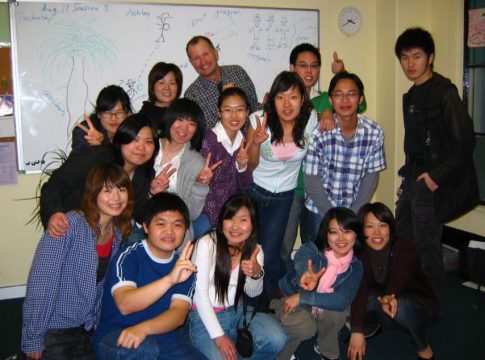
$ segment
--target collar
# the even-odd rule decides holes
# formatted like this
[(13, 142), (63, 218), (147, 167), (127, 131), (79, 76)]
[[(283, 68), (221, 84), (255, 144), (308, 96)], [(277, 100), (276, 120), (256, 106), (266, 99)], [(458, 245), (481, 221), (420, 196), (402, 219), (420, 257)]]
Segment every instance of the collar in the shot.
[(217, 138), (217, 142), (221, 143), (221, 144), (231, 156), (239, 149), (242, 142), (244, 138), (241, 131), (239, 130), (233, 143), (232, 143), (227, 134), (221, 122), (219, 120), (212, 129), (215, 134)]

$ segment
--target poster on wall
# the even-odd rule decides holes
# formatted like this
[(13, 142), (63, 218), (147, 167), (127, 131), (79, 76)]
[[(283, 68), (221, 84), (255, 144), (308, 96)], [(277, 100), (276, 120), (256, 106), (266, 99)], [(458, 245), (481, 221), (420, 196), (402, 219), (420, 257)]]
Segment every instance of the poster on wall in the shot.
[(475, 9), (469, 10), (469, 18), (468, 39), (467, 43), (469, 47), (485, 47), (485, 8), (481, 8), (479, 9)]

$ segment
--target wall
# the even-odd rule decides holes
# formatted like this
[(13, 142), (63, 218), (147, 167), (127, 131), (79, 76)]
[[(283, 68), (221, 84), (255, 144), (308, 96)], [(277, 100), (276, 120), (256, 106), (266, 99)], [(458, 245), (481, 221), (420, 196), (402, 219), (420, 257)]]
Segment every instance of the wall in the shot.
[[(435, 37), (437, 48), (436, 70), (449, 77), (460, 89), (462, 73), (462, 58), (463, 0), (309, 0), (296, 3), (292, 0), (269, 0), (263, 3), (268, 7), (305, 8), (320, 9), (320, 43), (323, 57), (321, 87), (325, 89), (328, 86), (332, 51), (336, 50), (351, 71), (360, 75), (365, 85), (368, 107), (367, 116), (377, 120), (383, 127), (386, 134), (386, 150), (388, 169), (381, 174), (380, 183), (375, 198), (393, 207), (395, 199), (395, 190), (399, 182), (396, 173), (403, 161), (402, 146), (403, 133), (401, 107), (401, 96), (412, 84), (405, 78), (393, 53), (395, 39), (406, 27), (419, 25), (429, 29)], [(33, 253), (41, 233), (26, 223), (34, 206), (34, 201), (15, 201), (33, 196), (39, 177), (34, 175), (19, 175), (19, 184), (0, 187), (0, 226), (2, 233), (0, 240), (0, 287), (25, 283)], [(363, 26), (359, 33), (349, 38), (340, 33), (337, 27), (337, 17), (340, 9), (348, 4), (358, 7), (363, 15)], [(485, 235), (485, 229), (481, 225), (485, 216), (485, 211), (482, 207), (451, 225), (481, 235)], [(257, 0), (211, 0), (212, 5), (260, 6), (261, 2)], [(191, 0), (192, 4), (207, 4), (207, 0), (203, 1)], [(169, 3), (186, 3), (182, 0), (170, 0)], [(140, 2), (157, 2), (146, 0)]]

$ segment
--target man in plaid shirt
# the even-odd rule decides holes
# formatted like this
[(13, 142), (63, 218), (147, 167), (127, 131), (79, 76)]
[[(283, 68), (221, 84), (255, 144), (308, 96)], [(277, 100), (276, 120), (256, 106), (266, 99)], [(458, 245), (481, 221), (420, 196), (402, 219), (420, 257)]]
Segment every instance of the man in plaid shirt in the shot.
[(329, 89), (330, 99), (335, 111), (334, 117), (336, 122), (335, 129), (325, 132), (315, 129), (310, 140), (308, 151), (304, 163), (305, 214), (304, 223), (309, 235), (302, 242), (315, 241), (321, 220), (325, 213), (332, 207), (346, 207), (356, 211), (364, 204), (369, 201), (376, 187), (378, 180), (378, 172), (386, 167), (384, 148), (384, 136), (382, 128), (375, 122), (359, 114), (358, 107), (364, 97), (364, 86), (358, 76), (344, 71), (334, 76), (330, 83)]
[(204, 36), (195, 36), (186, 44), (186, 52), (190, 62), (199, 76), (185, 91), (184, 96), (196, 102), (202, 109), (204, 113), (207, 128), (211, 128), (218, 122), (217, 107), (220, 94), (224, 88), (236, 86), (244, 90), (248, 98), (250, 106), (249, 114), (261, 108), (258, 102), (255, 87), (249, 76), (243, 68), (237, 65), (218, 66), (218, 52), (211, 40)]

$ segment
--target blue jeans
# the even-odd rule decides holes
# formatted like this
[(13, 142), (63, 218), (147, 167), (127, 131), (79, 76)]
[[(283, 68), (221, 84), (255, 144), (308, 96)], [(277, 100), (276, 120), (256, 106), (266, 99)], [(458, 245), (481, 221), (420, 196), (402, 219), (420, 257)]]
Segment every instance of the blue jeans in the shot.
[(288, 221), (285, 231), (281, 251), (281, 256), (286, 266), (287, 271), (291, 269), (291, 255), (293, 251), (298, 231), (298, 226), (300, 226), (300, 238), (306, 237), (305, 230), (303, 223), (303, 216), (304, 202), (305, 200), (304, 196), (299, 196), (295, 195), (293, 199), (289, 214)]
[(314, 213), (305, 207), (303, 210), (302, 219), (302, 226), (306, 231), (300, 232), (301, 238), (302, 243), (311, 242), (315, 243), (317, 238), (320, 225), (322, 220), (319, 214)]
[(99, 360), (183, 360), (205, 360), (206, 358), (196, 349), (190, 344), (180, 339), (180, 341), (167, 341), (162, 343), (157, 340), (157, 336), (147, 336), (137, 349), (129, 349), (117, 345), (117, 340), (122, 330), (116, 329), (106, 334), (96, 346), (96, 358)]
[(426, 336), (426, 329), (438, 319), (429, 307), (412, 296), (405, 293), (399, 294), (398, 301), (397, 312), (394, 318), (390, 318), (387, 314), (383, 312), (382, 308), (377, 298), (382, 294), (374, 290), (369, 292), (367, 310), (367, 320), (376, 321), (380, 323), (385, 327), (390, 328), (398, 328), (407, 331), (410, 335), (417, 352), (422, 351), (429, 345)]
[(264, 280), (264, 294), (268, 303), (273, 297), (279, 280), (285, 273), (286, 268), (280, 254), (283, 238), (285, 232), (289, 214), (293, 199), (294, 190), (277, 193), (273, 193), (266, 190), (253, 183), (248, 190), (248, 194), (252, 196), (256, 202), (258, 210), (259, 224), (259, 242), (263, 249), (265, 261), (264, 266), (265, 273)]
[[(266, 314), (258, 312), (251, 321), (249, 328), (253, 338), (254, 344), (254, 351), (250, 359), (261, 359), (266, 360), (275, 359), (278, 354), (285, 346), (288, 340), (288, 337), (283, 329), (274, 318)], [(211, 339), (208, 332), (197, 311), (193, 309), (189, 314), (189, 333), (192, 344), (204, 354), (209, 360), (217, 360), (222, 359), (220, 352), (213, 339)], [(242, 327), (242, 321), (243, 307), (240, 303), (235, 311), (233, 306), (226, 309), (220, 312), (216, 313), (218, 321), (226, 335), (235, 343), (237, 335), (237, 326)], [(248, 306), (248, 311), (246, 317), (248, 322), (252, 314), (252, 308)]]
[(195, 240), (212, 228), (208, 218), (206, 214), (202, 212), (200, 216), (195, 220), (192, 223), (194, 235), (193, 239)]

